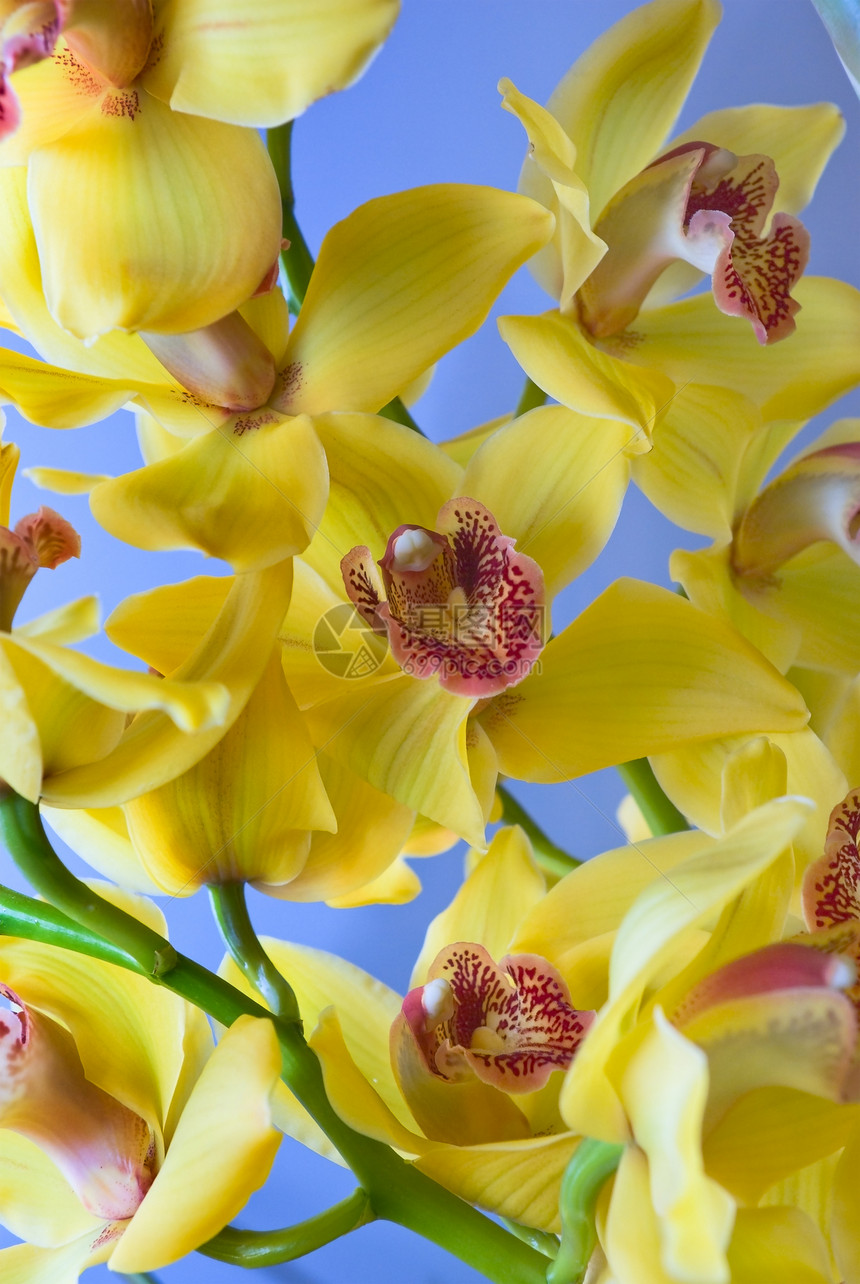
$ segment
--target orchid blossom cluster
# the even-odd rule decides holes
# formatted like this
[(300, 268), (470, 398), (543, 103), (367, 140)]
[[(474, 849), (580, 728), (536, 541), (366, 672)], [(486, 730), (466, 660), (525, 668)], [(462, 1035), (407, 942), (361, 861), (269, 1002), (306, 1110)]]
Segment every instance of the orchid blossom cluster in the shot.
[[(860, 382), (860, 291), (806, 271), (811, 240), (800, 216), (844, 127), (833, 105), (726, 107), (677, 132), (675, 123), (721, 15), (718, 0), (650, 0), (607, 31), (575, 62), (545, 105), (503, 78), (500, 103), (524, 134), (525, 162), (508, 190), (447, 182), (376, 196), (330, 228), (314, 261), (297, 222), (289, 159), (293, 119), (362, 75), (398, 20), (398, 0), (6, 0), (0, 3), (0, 388), (2, 404), (45, 429), (79, 429), (124, 408), (135, 417), (141, 465), (113, 476), (28, 460), (27, 476), (52, 497), (32, 514), (17, 508), (18, 445), (0, 443), (0, 835), (36, 895), (0, 888), (0, 1221), (18, 1242), (0, 1251), (3, 1284), (71, 1284), (98, 1263), (142, 1281), (195, 1250), (238, 1269), (286, 1262), (385, 1218), (440, 1245), (498, 1284), (860, 1284), (860, 420), (840, 419), (786, 461), (780, 457), (807, 422)], [(547, 311), (501, 317), (500, 334), (527, 381), (517, 410), (436, 444), (411, 414), (439, 361), (480, 328), (508, 280), (525, 265), (551, 296)], [(414, 946), (415, 968), (399, 994), (345, 958), (302, 943), (302, 903), (399, 906), (421, 890), (411, 859), (440, 853), (467, 844), (463, 881)], [(84, 494), (106, 539), (149, 553), (198, 550), (221, 569), (125, 597), (103, 624), (113, 664), (78, 649), (103, 630), (95, 596), (29, 615), (30, 581), (88, 554), (64, 506)], [(593, 564), (610, 539), (631, 482), (679, 529), (669, 588), (628, 577), (613, 581), (565, 627), (553, 626), (553, 600)], [(626, 841), (583, 862), (549, 839), (506, 782), (568, 782), (616, 766), (630, 791), (618, 813)], [(280, 1144), (317, 1151), (355, 1173), (355, 1193), (305, 1222), (246, 1230), (244, 1205), (267, 1180)], [(206, 888), (226, 952), (217, 974), (182, 953), (153, 897), (188, 897)], [(860, 27), (849, 3), (818, 3), (848, 72), (860, 74)], [(254, 933), (245, 884), (278, 902), (289, 940)], [(77, 878), (54, 849), (50, 829), (99, 877)]]

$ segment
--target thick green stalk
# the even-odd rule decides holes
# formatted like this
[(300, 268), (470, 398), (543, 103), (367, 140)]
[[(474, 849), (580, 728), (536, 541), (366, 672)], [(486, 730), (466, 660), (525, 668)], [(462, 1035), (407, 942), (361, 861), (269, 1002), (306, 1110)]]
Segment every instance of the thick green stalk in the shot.
[(83, 919), (87, 925), (78, 930), (49, 910), (42, 925), (40, 903), (31, 899), (24, 910), (21, 895), (0, 891), (0, 919), (6, 932), (73, 948), (81, 953), (105, 957), (105, 947), (94, 946), (92, 925), (108, 922), (117, 951), (111, 961), (144, 974), (209, 1013), (227, 1028), (242, 1014), (272, 1019), (279, 1039), (284, 1080), (328, 1136), (368, 1194), (374, 1215), (400, 1224), (428, 1238), (485, 1274), (495, 1284), (543, 1284), (546, 1258), (427, 1177), (385, 1145), (350, 1128), (333, 1109), (326, 1095), (320, 1063), (294, 1024), (283, 1022), (262, 1006), (192, 960), (175, 951), (169, 970), (152, 966), (164, 953), (164, 939), (141, 923), (104, 902), (65, 870), (43, 831), (36, 807), (19, 798), (15, 807), (6, 800), (1, 810), (4, 836), (12, 849), (25, 848), (24, 866), (31, 866), (41, 885), (38, 890), (58, 888), (70, 920)]
[(233, 960), (273, 1012), (286, 1023), (301, 1025), (298, 1003), (293, 989), (267, 956), (251, 924), (245, 897), (245, 885), (241, 882), (209, 885), (210, 900), (220, 933)]
[(508, 824), (517, 824), (525, 831), (530, 840), (538, 864), (548, 873), (555, 878), (560, 878), (578, 867), (582, 862), (569, 854), (556, 844), (552, 840), (529, 813), (516, 799), (504, 785), (497, 785), (497, 793), (502, 805), (502, 820)]
[(297, 316), (304, 299), (314, 265), (314, 261), (295, 216), (295, 195), (291, 174), (291, 145), (293, 122), (291, 121), (267, 131), (267, 147), (277, 178), (281, 197), (283, 237), (290, 243), (282, 253), (281, 258), (288, 285), (287, 295), (290, 312)]
[(654, 837), (689, 829), (689, 825), (683, 815), (663, 792), (647, 759), (643, 758), (619, 765), (618, 772), (640, 809)]
[(197, 1250), (208, 1257), (246, 1268), (270, 1266), (302, 1257), (374, 1220), (374, 1216), (367, 1193), (359, 1188), (346, 1199), (316, 1216), (290, 1227), (271, 1231), (242, 1230), (229, 1226)]
[(547, 1270), (547, 1284), (581, 1284), (596, 1244), (595, 1209), (598, 1196), (605, 1181), (616, 1170), (623, 1151), (623, 1146), (586, 1138), (578, 1146), (568, 1165), (562, 1180), (560, 1204), (562, 1223), (562, 1235), (558, 1254)]
[(525, 384), (515, 411), (514, 417), (518, 417), (546, 403), (547, 393), (527, 377)]
[(8, 789), (0, 790), (0, 832), (13, 859), (35, 890), (54, 906), (134, 959), (141, 970), (155, 977), (164, 975), (174, 964), (176, 952), (167, 940), (151, 931), (131, 916), (104, 900), (67, 870), (54, 851), (46, 835), (37, 806)]

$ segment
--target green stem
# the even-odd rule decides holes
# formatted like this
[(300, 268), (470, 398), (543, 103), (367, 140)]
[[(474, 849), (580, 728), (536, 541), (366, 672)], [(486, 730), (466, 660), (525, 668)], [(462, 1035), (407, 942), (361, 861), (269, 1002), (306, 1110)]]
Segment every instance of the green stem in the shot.
[(548, 1258), (554, 1259), (558, 1253), (559, 1245), (559, 1237), (551, 1232), (545, 1232), (504, 1217), (499, 1217), (502, 1224), (512, 1233)]
[(289, 241), (289, 245), (282, 253), (281, 258), (287, 280), (287, 294), (289, 309), (293, 315), (297, 315), (304, 300), (314, 265), (314, 261), (295, 216), (295, 194), (291, 174), (291, 146), (293, 122), (289, 122), (267, 131), (267, 147), (277, 179), (281, 196), (283, 237)]
[(586, 1138), (581, 1141), (567, 1167), (562, 1181), (560, 1203), (562, 1226), (562, 1235), (558, 1254), (547, 1270), (547, 1284), (581, 1284), (596, 1244), (595, 1213), (596, 1202), (604, 1182), (616, 1170), (623, 1151), (623, 1146)]
[(102, 937), (134, 960), (141, 970), (155, 977), (161, 977), (174, 966), (176, 953), (168, 941), (147, 928), (132, 916), (104, 900), (67, 870), (54, 851), (45, 833), (38, 807), (10, 790), (2, 790), (0, 794), (0, 833), (14, 861), (36, 891), (70, 918)]
[[(496, 1284), (544, 1284), (546, 1258), (413, 1167), (387, 1146), (352, 1129), (336, 1114), (326, 1095), (320, 1063), (294, 1024), (286, 1024), (259, 1004), (186, 956), (177, 953), (171, 970), (153, 975), (133, 953), (117, 949), (110, 961), (141, 973), (207, 1012), (228, 1028), (243, 1014), (272, 1019), (280, 1042), (284, 1081), (325, 1132), (367, 1192), (373, 1214), (407, 1227), (457, 1256)], [(96, 945), (88, 928), (78, 929), (39, 902), (4, 889), (0, 891), (0, 921), (5, 932), (22, 938), (63, 945), (84, 954), (106, 957), (110, 947)], [(140, 923), (139, 938), (148, 942), (147, 957), (153, 956), (163, 939)]]
[(379, 415), (405, 426), (422, 436), (427, 436), (412, 417), (408, 409), (399, 397), (395, 397), (392, 401), (378, 411)]
[(640, 809), (653, 835), (659, 836), (690, 829), (687, 821), (662, 790), (647, 759), (643, 758), (619, 765), (617, 769), (621, 777)]
[(223, 940), (232, 958), (272, 1011), (285, 1022), (302, 1026), (297, 999), (292, 988), (268, 957), (255, 932), (248, 912), (243, 882), (210, 885), (209, 890), (212, 909)]
[(518, 417), (537, 407), (546, 403), (547, 393), (527, 377), (525, 384), (515, 411), (514, 417)]
[(502, 805), (502, 820), (508, 824), (517, 824), (525, 831), (531, 842), (538, 864), (548, 873), (556, 878), (561, 878), (583, 863), (566, 852), (553, 841), (504, 785), (497, 785), (497, 793)]
[(359, 1188), (346, 1199), (316, 1216), (290, 1227), (271, 1231), (242, 1230), (229, 1226), (197, 1250), (208, 1257), (246, 1268), (266, 1267), (302, 1257), (374, 1220), (369, 1198), (364, 1190)]
[(121, 1280), (129, 1281), (132, 1284), (159, 1284), (157, 1277), (151, 1273), (138, 1273), (128, 1274), (124, 1273), (117, 1277)]

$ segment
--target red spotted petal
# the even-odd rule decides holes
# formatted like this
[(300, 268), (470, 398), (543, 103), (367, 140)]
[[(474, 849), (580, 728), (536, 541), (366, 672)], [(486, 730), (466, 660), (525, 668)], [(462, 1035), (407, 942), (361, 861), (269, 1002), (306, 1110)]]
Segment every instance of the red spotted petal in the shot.
[(348, 596), (358, 612), (370, 627), (378, 631), (384, 630), (378, 615), (378, 609), (384, 597), (385, 589), (370, 550), (365, 546), (356, 546), (341, 561), (341, 571)]
[[(420, 1035), (417, 1008), (413, 1001), (411, 1025), (423, 1048), (429, 1068), (442, 1078), (461, 1082), (468, 1067), (485, 1083), (509, 1093), (531, 1092), (543, 1086), (553, 1071), (568, 1067), (593, 1017), (593, 1013), (576, 1011), (561, 975), (544, 959), (536, 955), (509, 956), (496, 965), (482, 945), (460, 942), (442, 951), (431, 967), (429, 983), (411, 995), (420, 995)], [(409, 995), (403, 1009), (407, 1014)]]
[(860, 919), (860, 851), (858, 847), (858, 833), (860, 829), (860, 790), (850, 792), (831, 812), (823, 857), (806, 870), (803, 887), (802, 900), (804, 917), (808, 927), (812, 930)]
[(43, 506), (34, 514), (26, 516), (17, 523), (15, 532), (31, 549), (40, 567), (53, 569), (71, 558), (80, 556), (81, 542), (80, 537), (70, 523), (52, 509)]

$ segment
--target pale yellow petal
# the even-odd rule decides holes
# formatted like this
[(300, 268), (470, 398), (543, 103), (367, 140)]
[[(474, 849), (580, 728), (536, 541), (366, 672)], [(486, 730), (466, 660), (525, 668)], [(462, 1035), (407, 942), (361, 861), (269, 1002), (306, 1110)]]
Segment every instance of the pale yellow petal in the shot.
[(23, 637), (40, 639), (58, 645), (67, 645), (86, 640), (100, 631), (100, 613), (98, 597), (88, 596), (56, 608), (15, 627), (15, 633)]
[(414, 870), (403, 859), (397, 859), (373, 880), (364, 884), (356, 891), (340, 896), (327, 898), (326, 904), (334, 908), (353, 908), (376, 904), (404, 904), (413, 900), (421, 892), (421, 882)]
[(493, 959), (498, 960), (508, 953), (520, 919), (541, 900), (545, 890), (545, 881), (534, 860), (531, 845), (519, 826), (501, 828), (494, 837), (489, 848), (446, 909), (436, 916), (429, 925), (421, 951), (412, 973), (410, 988), (425, 983), (430, 966), (441, 950), (452, 943), (467, 941), (483, 945)]
[(832, 1276), (826, 1242), (810, 1217), (800, 1209), (789, 1207), (740, 1209), (728, 1254), (732, 1284), (760, 1284), (764, 1280), (780, 1280), (782, 1284), (831, 1284)]
[(673, 382), (662, 373), (656, 360), (649, 369), (633, 365), (595, 347), (585, 336), (574, 321), (553, 311), (536, 316), (506, 316), (499, 319), (500, 334), (528, 376), (554, 399), (582, 415), (619, 421), (630, 429), (623, 448), (632, 455), (648, 449), (651, 431), (656, 417), (670, 402), (675, 390)]
[(93, 1244), (101, 1231), (92, 1231), (60, 1248), (44, 1249), (28, 1244), (17, 1245), (0, 1251), (0, 1271), (5, 1284), (77, 1284), (81, 1273), (85, 1267), (105, 1260), (108, 1250), (94, 1251)]
[[(517, 540), (517, 550), (536, 560), (543, 571), (548, 599), (590, 565), (609, 538), (621, 507), (630, 469), (624, 450), (630, 434), (625, 424), (585, 418), (561, 406), (537, 408), (494, 433), (469, 461), (462, 483), (462, 494), (479, 498), (493, 514), (501, 531)], [(553, 458), (552, 468), (533, 470), (534, 458)], [(529, 476), (529, 485), (523, 485), (523, 476)]]
[(551, 95), (548, 106), (577, 147), (577, 171), (589, 190), (594, 217), (598, 215), (611, 196), (656, 157), (685, 99), (721, 12), (716, 0), (659, 0), (632, 11), (605, 33), (573, 65)]
[(110, 480), (110, 475), (85, 473), (64, 469), (49, 467), (30, 467), (22, 473), (36, 486), (59, 494), (70, 495), (88, 494), (98, 483)]
[(281, 233), (281, 210), (276, 180), (261, 139), (252, 131), (172, 111), (147, 93), (133, 89), (105, 95), (118, 109), (89, 113), (59, 140), (35, 151), (28, 168), (28, 196), (49, 309), (59, 324), (84, 340), (114, 328), (173, 332), (200, 328), (227, 314), (253, 294), (277, 256)]
[(484, 846), (484, 815), (469, 777), (466, 740), (466, 720), (475, 701), (443, 691), (434, 679), (423, 682), (404, 675), (365, 691), (361, 681), (350, 684), (350, 690), (342, 697), (309, 710), (307, 714), (315, 744), (374, 786), (408, 807), (452, 829), (474, 846)]
[(761, 416), (756, 406), (746, 398), (728, 389), (691, 385), (679, 389), (665, 410), (659, 415), (653, 431), (653, 450), (632, 460), (632, 478), (651, 501), (662, 513), (684, 529), (718, 538), (730, 538), (735, 514), (738, 474), (747, 444), (761, 424)]
[(242, 1015), (227, 1032), (204, 1069), (185, 1106), (166, 1157), (148, 1193), (110, 1258), (111, 1268), (123, 1272), (148, 1271), (171, 1263), (213, 1236), (240, 1211), (251, 1194), (265, 1182), (281, 1138), (271, 1124), (269, 1096), (280, 1075), (281, 1057), (274, 1026), (268, 1021)]
[(437, 1146), (428, 1150), (416, 1160), (416, 1167), (467, 1201), (528, 1226), (554, 1233), (560, 1231), (559, 1194), (561, 1180), (578, 1140), (572, 1134), (564, 1133), (560, 1135), (471, 1146)]
[(220, 738), (242, 710), (268, 659), (276, 631), (284, 614), (291, 589), (291, 565), (288, 561), (261, 572), (235, 578), (220, 613), (195, 650), (171, 677), (184, 683), (201, 679), (223, 685), (229, 693), (229, 704), (222, 725), (192, 736), (178, 730), (162, 712), (145, 711), (131, 723), (112, 752), (98, 762), (53, 778), (44, 787), (44, 800), (53, 805), (85, 807), (110, 806), (154, 788), (195, 764)]
[(189, 0), (163, 9), (161, 23), (155, 30), (163, 51), (141, 78), (149, 91), (169, 102), (173, 110), (256, 127), (271, 127), (301, 114), (312, 102), (355, 81), (388, 34), (399, 12), (399, 0), (292, 0), (288, 7), (276, 0), (263, 0), (250, 10), (241, 0)]
[(845, 131), (845, 123), (839, 110), (834, 104), (825, 102), (803, 106), (777, 106), (759, 103), (741, 107), (720, 109), (702, 117), (672, 141), (671, 146), (703, 140), (741, 155), (765, 154), (774, 161), (779, 179), (779, 186), (773, 209), (795, 214), (800, 212), (810, 200), (823, 170)]
[(619, 349), (619, 356), (650, 369), (657, 368), (679, 385), (688, 382), (720, 385), (729, 380), (732, 388), (760, 405), (764, 419), (803, 419), (814, 415), (860, 380), (860, 293), (851, 285), (829, 278), (803, 277), (792, 291), (803, 310), (797, 315), (797, 332), (784, 342), (762, 349), (750, 328), (718, 311), (710, 295), (699, 295), (662, 308), (640, 312), (632, 342)]
[(674, 748), (677, 744), (745, 731), (785, 731), (803, 728), (808, 716), (798, 692), (734, 629), (664, 589), (631, 580), (619, 580), (543, 650), (540, 671), (492, 701), (479, 717), (497, 750), (501, 772), (519, 778), (548, 782), (566, 779), (601, 767)]
[(115, 645), (138, 657), (157, 671), (171, 676), (190, 656), (215, 622), (235, 581), (229, 576), (199, 576), (176, 584), (163, 585), (125, 598), (109, 616), (105, 625), (106, 634)]
[(116, 807), (88, 810), (45, 807), (41, 808), (43, 817), (53, 831), (85, 861), (105, 877), (131, 891), (149, 895), (161, 895), (163, 890), (146, 873), (128, 835), (128, 829), (122, 807)]
[(149, 876), (166, 892), (188, 896), (204, 883), (263, 880), (273, 883), (287, 883), (303, 868), (310, 842), (309, 829), (335, 829), (336, 821), (322, 783), (310, 739), (284, 679), (277, 645), (259, 682), (238, 718), (210, 752), (186, 772), (154, 790), (129, 801), (124, 810), (131, 840)]
[(368, 202), (332, 229), (324, 240), (299, 319), (289, 341), (283, 391), (274, 403), (289, 413), (337, 410), (377, 411), (440, 356), (479, 327), (508, 277), (552, 235), (553, 216), (530, 199), (489, 188), (443, 184), (398, 193)]

